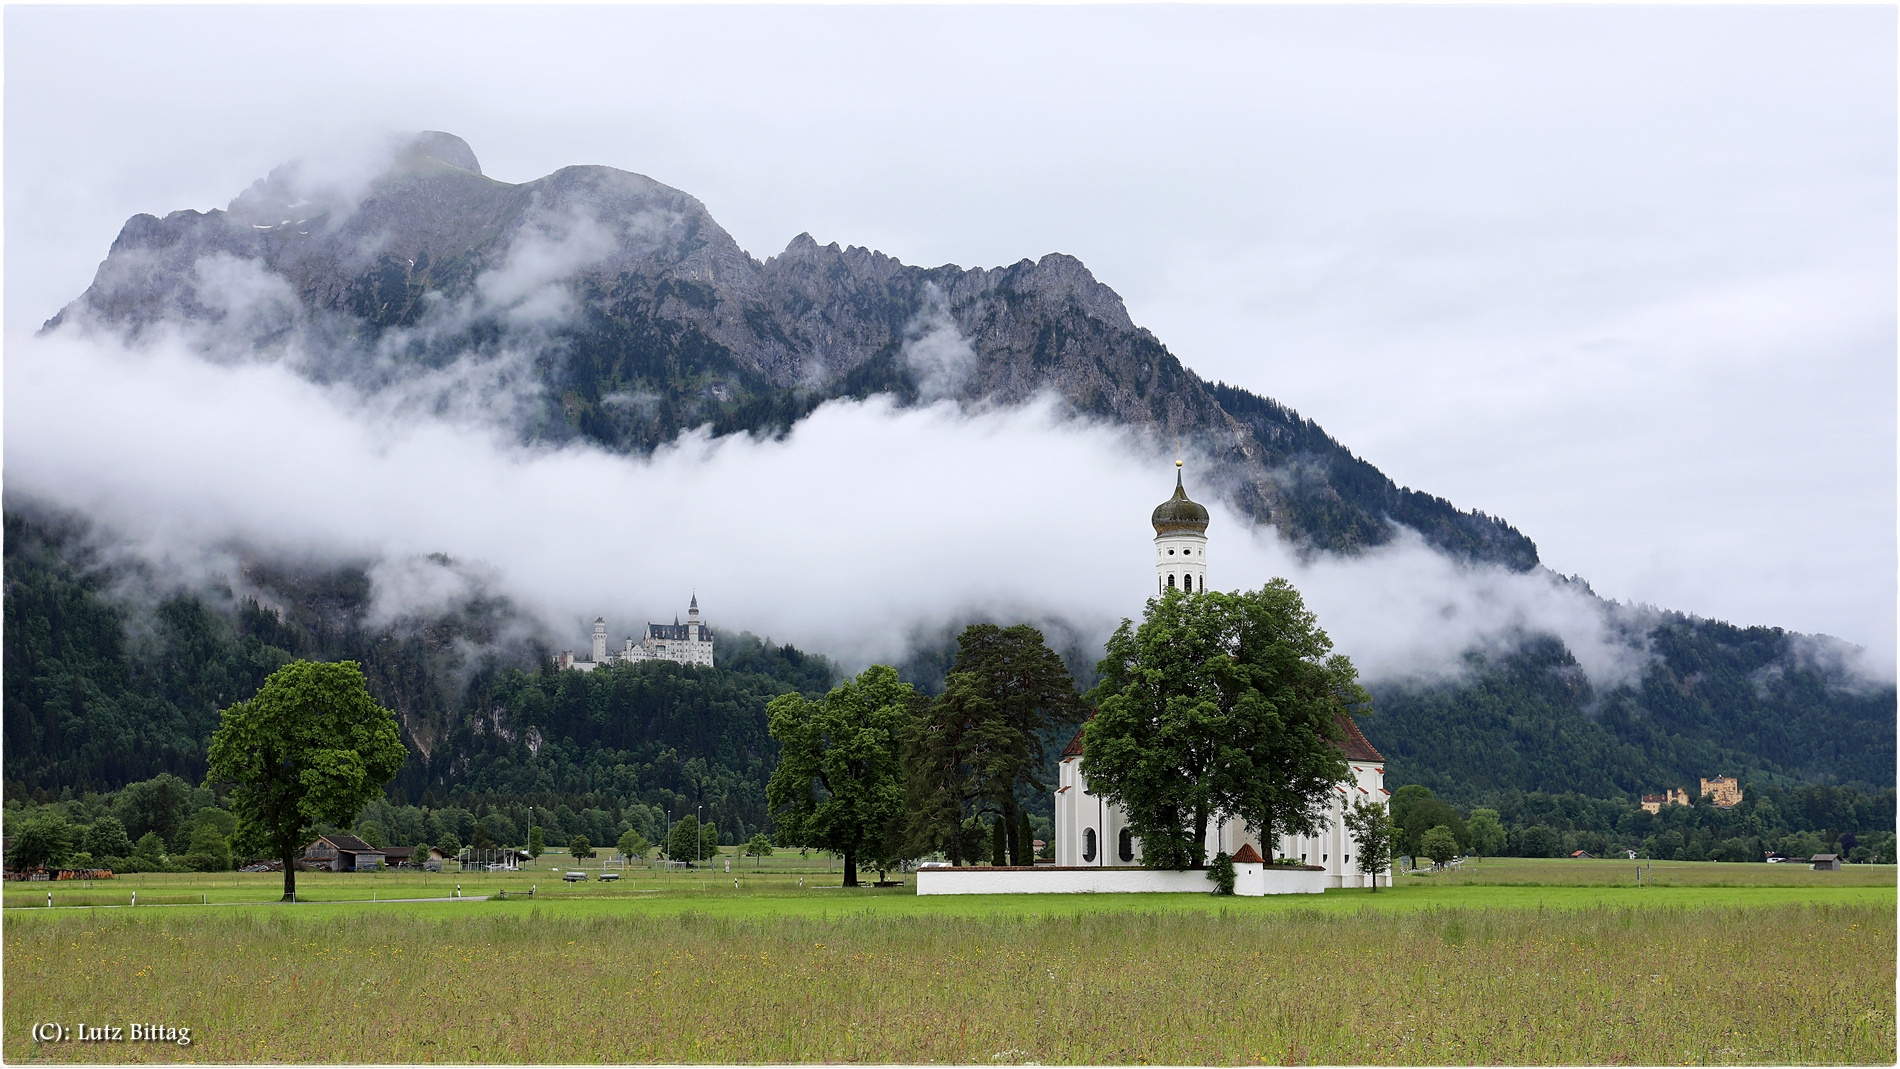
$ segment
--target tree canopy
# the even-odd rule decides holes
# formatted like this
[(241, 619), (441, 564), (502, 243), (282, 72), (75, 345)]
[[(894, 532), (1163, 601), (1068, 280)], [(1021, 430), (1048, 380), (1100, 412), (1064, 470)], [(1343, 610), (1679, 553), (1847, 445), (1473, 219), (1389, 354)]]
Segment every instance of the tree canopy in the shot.
[(920, 696), (888, 666), (874, 665), (815, 702), (795, 693), (776, 697), (768, 707), (770, 733), (781, 745), (780, 761), (766, 787), (779, 845), (817, 847), (838, 853), (844, 859), (844, 886), (858, 886), (857, 867), (861, 858), (883, 866), (901, 854), (905, 790), (901, 751), (919, 716)]
[(254, 697), (223, 710), (220, 725), (210, 741), (207, 781), (229, 785), (241, 843), (269, 847), (284, 864), (285, 899), (295, 898), (295, 855), (320, 823), (349, 828), (364, 805), (379, 795), (407, 757), (394, 715), (372, 699), (356, 662), (321, 663), (297, 660), (272, 673)]
[(1332, 653), (1332, 643), (1290, 583), (1276, 578), (1256, 592), (1167, 593), (1149, 602), (1139, 629), (1126, 619), (1109, 640), (1098, 686), (1091, 694), (1099, 713), (1087, 724), (1082, 769), (1093, 791), (1124, 807), (1143, 845), (1143, 862), (1153, 868), (1203, 867), (1208, 826), (1217, 817), (1239, 818), (1266, 843), (1283, 833), (1313, 834), (1325, 795), (1348, 775), (1339, 716), (1366, 710), (1369, 700), (1348, 657)]

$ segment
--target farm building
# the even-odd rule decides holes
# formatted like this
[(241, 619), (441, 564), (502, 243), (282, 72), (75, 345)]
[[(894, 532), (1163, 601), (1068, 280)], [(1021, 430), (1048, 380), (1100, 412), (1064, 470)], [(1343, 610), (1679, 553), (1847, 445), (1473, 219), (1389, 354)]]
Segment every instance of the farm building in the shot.
[(303, 856), (304, 861), (318, 868), (334, 872), (375, 870), (385, 861), (385, 850), (374, 847), (361, 839), (345, 833), (321, 836), (305, 848)]
[(1812, 870), (1838, 871), (1841, 867), (1841, 861), (1839, 855), (1834, 853), (1821, 853), (1812, 855), (1810, 861)]

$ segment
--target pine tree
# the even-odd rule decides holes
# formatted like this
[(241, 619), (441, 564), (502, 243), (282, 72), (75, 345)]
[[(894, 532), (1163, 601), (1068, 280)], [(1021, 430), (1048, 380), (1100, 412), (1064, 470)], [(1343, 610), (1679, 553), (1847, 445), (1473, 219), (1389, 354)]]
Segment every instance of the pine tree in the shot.
[(990, 863), (994, 866), (1003, 867), (1009, 863), (1006, 852), (1006, 820), (999, 816), (991, 825)]
[(1033, 844), (1034, 840), (1032, 828), (1027, 811), (1019, 811), (1018, 821), (1017, 847), (1014, 865), (1033, 865), (1035, 852)]

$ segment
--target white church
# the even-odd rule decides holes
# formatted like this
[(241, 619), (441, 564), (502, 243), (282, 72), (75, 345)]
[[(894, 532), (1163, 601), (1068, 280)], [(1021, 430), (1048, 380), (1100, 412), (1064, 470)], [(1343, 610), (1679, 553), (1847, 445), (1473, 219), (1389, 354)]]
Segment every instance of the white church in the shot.
[[(1206, 855), (1222, 852), (1256, 863), (1282, 857), (1323, 869), (1328, 887), (1368, 886), (1354, 861), (1358, 845), (1342, 821), (1346, 810), (1361, 799), (1386, 804), (1383, 759), (1347, 715), (1337, 717), (1345, 737), (1342, 743), (1351, 778), (1336, 785), (1317, 836), (1281, 836), (1271, 851), (1239, 820), (1221, 820), (1208, 830)], [(1128, 827), (1127, 812), (1092, 793), (1079, 765), (1084, 752), (1084, 733), (1079, 730), (1061, 755), (1055, 803), (1056, 863), (1058, 867), (1129, 866), (1141, 863), (1141, 843)], [(1186, 496), (1178, 461), (1175, 493), (1154, 510), (1150, 520), (1155, 531), (1157, 595), (1169, 589), (1205, 592), (1209, 512)]]
[(714, 666), (713, 641), (707, 626), (700, 618), (700, 611), (695, 592), (689, 605), (687, 621), (683, 624), (676, 618), (673, 624), (648, 623), (640, 639), (628, 637), (622, 650), (610, 654), (607, 647), (607, 626), (604, 618), (597, 618), (593, 626), (591, 660), (577, 660), (571, 651), (564, 651), (554, 657), (556, 669), (570, 669), (587, 672), (608, 663), (659, 660), (710, 667)]

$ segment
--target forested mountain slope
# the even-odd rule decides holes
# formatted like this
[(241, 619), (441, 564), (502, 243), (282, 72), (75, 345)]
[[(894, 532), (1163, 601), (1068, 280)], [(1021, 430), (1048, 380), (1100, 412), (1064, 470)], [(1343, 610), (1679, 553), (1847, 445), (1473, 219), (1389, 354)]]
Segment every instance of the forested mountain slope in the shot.
[(1510, 791), (1571, 792), (1595, 798), (1633, 797), (1683, 786), (1696, 794), (1700, 778), (1729, 775), (1760, 784), (1843, 783), (1874, 791), (1895, 785), (1895, 693), (1892, 686), (1876, 686), (1815, 664), (1802, 650), (1807, 638), (1770, 628), (1750, 628), (1668, 614), (1649, 633), (1656, 657), (1636, 685), (1596, 691), (1561, 643), (1549, 638), (1529, 639), (1513, 652), (1490, 662), (1474, 654), (1468, 660), (1468, 680), (1448, 687), (1374, 687), (1376, 714), (1361, 721), (1362, 729), (1387, 758), (1388, 782), (1424, 784), (1450, 800), (1470, 806)]
[(700, 670), (661, 662), (582, 673), (549, 671), (549, 650), (502, 639), (514, 611), (504, 603), (479, 604), (458, 617), (375, 626), (368, 622), (368, 580), (358, 569), (299, 571), (253, 564), (247, 576), (282, 608), (209, 592), (170, 591), (153, 604), (132, 605), (121, 596), (133, 567), (103, 560), (89, 547), (83, 520), (7, 513), (5, 535), (5, 794), (13, 798), (110, 790), (166, 772), (198, 783), (219, 709), (252, 696), (271, 671), (294, 658), (359, 661), (375, 699), (396, 712), (411, 756), (390, 787), (391, 797), (416, 805), (570, 805), (574, 810), (705, 805), (726, 830), (764, 823), (763, 787), (777, 753), (765, 730), (764, 704), (792, 689), (816, 696), (830, 688), (838, 672), (829, 661), (743, 633), (715, 632), (720, 667)]
[[(141, 606), (124, 600), (128, 565), (107, 563), (88, 547), (83, 521), (8, 513), (5, 545), (5, 792), (9, 798), (108, 790), (167, 771), (196, 783), (219, 708), (250, 696), (269, 672), (292, 657), (358, 660), (377, 699), (397, 711), (412, 757), (389, 790), (398, 802), (469, 808), (557, 804), (621, 814), (635, 807), (708, 803), (723, 832), (763, 825), (763, 787), (777, 756), (764, 727), (764, 703), (787, 690), (819, 695), (841, 676), (831, 661), (742, 634), (719, 633), (717, 670), (651, 663), (583, 673), (545, 671), (546, 649), (500, 641), (513, 610), (499, 601), (452, 618), (375, 627), (367, 623), (367, 579), (360, 570), (304, 572), (252, 564), (247, 575), (282, 607), (181, 590)], [(1844, 783), (1872, 792), (1894, 786), (1894, 694), (1816, 663), (1797, 634), (1669, 616), (1651, 632), (1656, 659), (1638, 685), (1596, 693), (1560, 642), (1534, 639), (1496, 662), (1473, 657), (1464, 681), (1429, 687), (1380, 686), (1362, 729), (1386, 756), (1390, 783), (1421, 783), (1462, 806), (1523, 792), (1629, 799), (1724, 773), (1762, 784)], [(944, 653), (926, 642), (907, 662), (906, 673), (928, 691), (941, 684)]]

